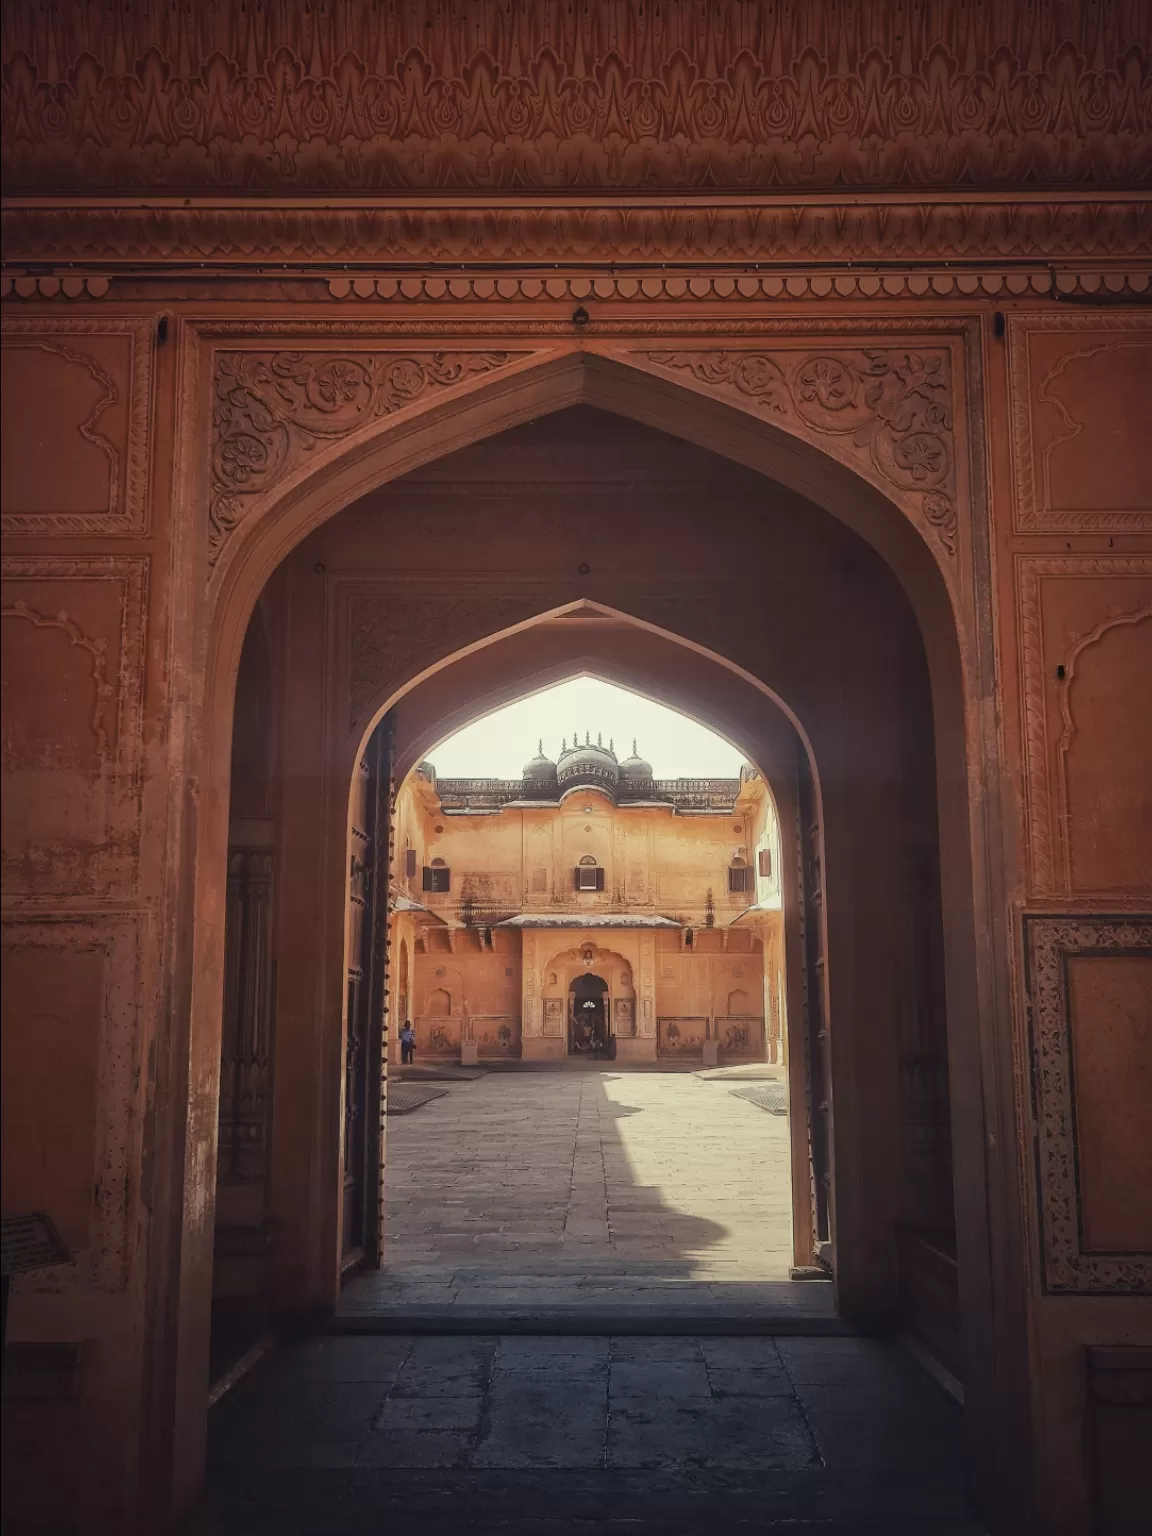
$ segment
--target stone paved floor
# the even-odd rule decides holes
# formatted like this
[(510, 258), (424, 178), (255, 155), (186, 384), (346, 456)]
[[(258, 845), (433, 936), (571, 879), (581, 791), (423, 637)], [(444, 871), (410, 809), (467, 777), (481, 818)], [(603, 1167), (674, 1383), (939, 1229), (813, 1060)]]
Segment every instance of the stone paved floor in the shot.
[(288, 1342), (268, 1356), (222, 1399), (209, 1418), (209, 1486), (187, 1536), (385, 1532), (390, 1536), (447, 1536), (460, 1531), (524, 1535), (565, 1531), (668, 1536), (738, 1530), (791, 1532), (793, 1536), (978, 1536), (982, 1529), (966, 1508), (958, 1470), (959, 1410), (916, 1366), (894, 1349), (859, 1338), (565, 1337), (327, 1337)]
[(827, 1308), (827, 1287), (785, 1285), (792, 1256), (788, 1121), (733, 1096), (725, 1079), (706, 1080), (691, 1073), (606, 1071), (490, 1073), (470, 1083), (451, 1083), (448, 1095), (389, 1124), (387, 1147), (387, 1267), (348, 1286), (342, 1310), (349, 1315), (400, 1307), (578, 1305), (596, 1303), (712, 1306), (767, 1301)]

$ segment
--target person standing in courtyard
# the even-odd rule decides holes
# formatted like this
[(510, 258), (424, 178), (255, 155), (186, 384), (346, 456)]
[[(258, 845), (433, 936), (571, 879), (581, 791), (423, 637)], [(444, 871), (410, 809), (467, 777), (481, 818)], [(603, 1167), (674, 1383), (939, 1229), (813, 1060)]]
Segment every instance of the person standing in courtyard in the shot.
[(415, 1040), (415, 1035), (410, 1021), (405, 1020), (399, 1034), (399, 1038), (401, 1046), (401, 1059), (402, 1065), (410, 1065), (414, 1062)]

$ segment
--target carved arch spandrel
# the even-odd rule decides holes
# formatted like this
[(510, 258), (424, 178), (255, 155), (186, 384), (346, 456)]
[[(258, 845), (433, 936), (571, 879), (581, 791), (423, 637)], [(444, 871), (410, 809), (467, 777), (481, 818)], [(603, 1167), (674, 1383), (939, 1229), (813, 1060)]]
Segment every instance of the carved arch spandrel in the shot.
[(435, 398), (531, 356), (523, 350), (471, 348), (425, 350), (411, 347), (276, 348), (256, 345), (216, 351), (212, 369), (210, 498), (207, 543), (209, 567), (215, 568), (240, 525), (252, 526), (291, 486), (294, 480), (375, 435), (384, 421), (400, 422), (420, 413)]
[(665, 348), (629, 354), (640, 365), (676, 375), (705, 394), (715, 394), (832, 455), (867, 478), (902, 509), (940, 551), (947, 566), (955, 561), (959, 531), (959, 494), (952, 355), (948, 345), (844, 347), (832, 336), (824, 348)]
[[(960, 552), (967, 542), (959, 508), (966, 503), (963, 438), (955, 423), (958, 361), (953, 342), (936, 333), (917, 346), (878, 331), (875, 347), (830, 331), (822, 345), (812, 345), (813, 324), (795, 330), (792, 345), (692, 346), (656, 351), (625, 341), (532, 348), (424, 350), (417, 344), (365, 344), (352, 334), (343, 351), (243, 345), (240, 334), (228, 349), (216, 351), (212, 372), (213, 409), (207, 543), (211, 582), (219, 591), (234, 552), (269, 515), (306, 496), (320, 469), (348, 471), (332, 510), (390, 479), (488, 434), (473, 421), (458, 434), (431, 438), (428, 429), (444, 407), (499, 386), (524, 393), (489, 430), (499, 431), (568, 404), (587, 403), (619, 409), (596, 381), (603, 370), (626, 384), (629, 377), (659, 379), (736, 411), (855, 473), (906, 515), (954, 593), (963, 580)], [(370, 459), (394, 430), (403, 446), (387, 472), (372, 473)], [(325, 331), (311, 326), (299, 335), (311, 340)], [(288, 529), (280, 553), (296, 542)], [(649, 336), (661, 328), (653, 322), (641, 328)]]

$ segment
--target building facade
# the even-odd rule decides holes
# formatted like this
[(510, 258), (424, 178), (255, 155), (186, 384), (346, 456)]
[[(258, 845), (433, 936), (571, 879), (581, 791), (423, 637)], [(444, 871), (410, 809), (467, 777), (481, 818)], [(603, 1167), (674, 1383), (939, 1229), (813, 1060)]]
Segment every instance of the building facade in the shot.
[(609, 1051), (619, 1062), (783, 1060), (784, 1050), (783, 921), (778, 832), (771, 794), (757, 770), (746, 765), (739, 778), (658, 780), (635, 749), (625, 759), (588, 732), (550, 761), (541, 748), (518, 780), (442, 779), (424, 762), (404, 782), (396, 801), (392, 947), (397, 984), (390, 1016), (392, 1037), (405, 1017), (413, 1022), (419, 1059), (545, 1059)]

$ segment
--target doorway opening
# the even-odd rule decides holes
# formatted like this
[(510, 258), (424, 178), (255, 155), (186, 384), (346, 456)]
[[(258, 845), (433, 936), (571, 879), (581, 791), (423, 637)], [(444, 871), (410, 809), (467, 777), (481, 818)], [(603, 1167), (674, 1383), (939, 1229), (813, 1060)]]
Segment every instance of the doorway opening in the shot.
[(587, 972), (574, 980), (569, 990), (569, 1055), (611, 1056), (612, 1040), (610, 1029), (608, 984), (600, 977)]
[[(663, 1246), (689, 1281), (702, 1252), (724, 1256), (728, 1215), (747, 1195), (721, 1137), (708, 1210), (677, 1225), (646, 1130), (659, 1116), (647, 1082), (726, 1095), (764, 1126), (778, 1126), (790, 1219), (780, 1270), (832, 1271), (842, 1312), (878, 1327), (908, 1322), (959, 1367), (934, 720), (935, 697), (918, 620), (891, 569), (842, 522), (757, 472), (612, 413), (577, 406), (495, 436), (368, 494), (318, 528), (287, 557), (259, 601), (239, 667), (236, 742), (268, 790), (247, 809), (235, 799), (230, 850), (269, 849), (271, 898), (261, 908), (254, 883), (238, 882), (228, 933), (264, 935), (234, 952), (235, 996), (266, 998), (271, 1037), (233, 1031), (226, 1144), (247, 1138), (246, 1187), (221, 1200), (217, 1280), (265, 1307), (333, 1306), (343, 1272), (353, 1287), (389, 1263), (384, 1125), (416, 1142), (453, 1101), (483, 1108), (481, 1088), (502, 1074), (510, 1096), (532, 1093), (526, 1055), (574, 1060), (575, 978), (596, 977), (608, 990), (581, 996), (618, 1052), (595, 1082), (570, 1075), (572, 1099), (540, 1129), (599, 1138), (593, 1160), (567, 1159), (584, 1180), (629, 1157), (651, 1247)], [(762, 768), (779, 807), (777, 845), (761, 846), (703, 783), (693, 792), (718, 836), (714, 868), (690, 917), (653, 896), (650, 963), (599, 931), (585, 961), (582, 935), (508, 921), (497, 862), (466, 874), (445, 849), (411, 840), (391, 812), (402, 782), (437, 791), (420, 766), (448, 728), (575, 673), (605, 677), (708, 723)], [(753, 917), (725, 923), (727, 913), (757, 907), (760, 878), (780, 881), (780, 944), (764, 971), (779, 980), (781, 1008), (761, 1007), (747, 970)], [(418, 1070), (459, 1074), (445, 1096), (390, 1120), (393, 1029), (412, 1019)], [(452, 1237), (458, 1268), (477, 1228), (454, 1172), (429, 1139), (412, 1156), (440, 1176), (440, 1237)], [(432, 840), (493, 823), (503, 792), (472, 786), (428, 806)], [(573, 848), (552, 866), (547, 890), (576, 903), (616, 902), (612, 881), (582, 883), (580, 871), (607, 872), (603, 848)], [(605, 752), (587, 751), (588, 781), (557, 790), (555, 811), (594, 829), (611, 818)], [(788, 1116), (777, 1118), (702, 1073), (781, 1066)], [(539, 1149), (504, 1125), (484, 1145), (500, 1150), (496, 1194), (539, 1175)], [(714, 977), (714, 992), (660, 1011), (662, 972), (694, 964)], [(507, 972), (525, 935), (535, 935), (531, 1007), (513, 1008)], [(679, 1165), (690, 1171), (710, 1131), (677, 1100)], [(605, 1226), (573, 1182), (572, 1219), (594, 1248)], [(424, 926), (422, 950), (409, 935), (389, 951), (387, 914)], [(611, 552), (604, 580), (573, 576), (597, 549)], [(491, 977), (483, 1007), (468, 992), (474, 965)], [(647, 1051), (661, 1071), (622, 1073)], [(249, 700), (263, 686), (273, 702), (262, 717)], [(526, 901), (512, 919), (544, 916)]]

